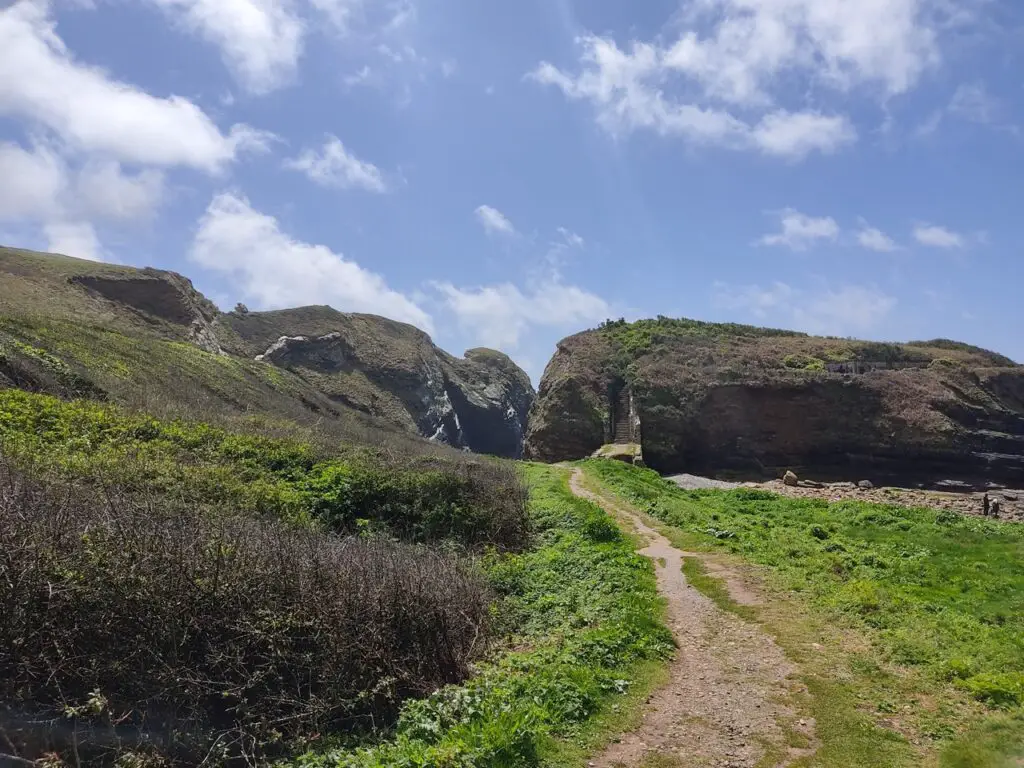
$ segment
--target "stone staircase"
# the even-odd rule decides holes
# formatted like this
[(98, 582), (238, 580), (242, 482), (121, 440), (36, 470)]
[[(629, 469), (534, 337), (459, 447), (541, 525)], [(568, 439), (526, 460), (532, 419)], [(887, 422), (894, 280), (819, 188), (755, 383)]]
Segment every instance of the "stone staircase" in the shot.
[(624, 387), (620, 392), (614, 406), (613, 418), (612, 443), (617, 444), (627, 444), (636, 442), (630, 411), (630, 393), (628, 388)]

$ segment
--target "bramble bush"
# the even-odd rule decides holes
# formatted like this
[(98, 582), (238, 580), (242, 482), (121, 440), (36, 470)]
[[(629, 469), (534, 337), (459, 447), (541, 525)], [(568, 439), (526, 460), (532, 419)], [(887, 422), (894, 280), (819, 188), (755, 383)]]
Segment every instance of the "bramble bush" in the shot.
[(407, 702), (394, 731), (373, 746), (314, 749), (291, 764), (305, 768), (382, 768), (399, 765), (420, 768), (524, 768), (545, 764), (560, 740), (571, 739), (585, 732), (595, 716), (631, 687), (641, 664), (667, 658), (674, 648), (671, 633), (661, 622), (662, 612), (650, 562), (632, 551), (632, 545), (599, 507), (571, 495), (562, 472), (548, 467), (530, 466), (532, 520), (537, 530), (537, 547), (521, 554), (494, 554), (487, 567), (491, 586), (499, 596), (497, 617), (511, 633), (506, 644), (511, 650), (481, 666), (479, 674), (463, 684), (445, 687), (426, 699)]
[(402, 702), (465, 678), (491, 636), (491, 592), (473, 567), (433, 550), (380, 539), (344, 539), (315, 530), (248, 518), (225, 508), (201, 509), (166, 496), (138, 496), (108, 485), (87, 485), (80, 479), (32, 478), (5, 461), (0, 467), (0, 711), (7, 742), (26, 760), (53, 752), (93, 766), (133, 757), (159, 764), (196, 765), (206, 757), (216, 763), (254, 762), (333, 732), (366, 730), (392, 722)]

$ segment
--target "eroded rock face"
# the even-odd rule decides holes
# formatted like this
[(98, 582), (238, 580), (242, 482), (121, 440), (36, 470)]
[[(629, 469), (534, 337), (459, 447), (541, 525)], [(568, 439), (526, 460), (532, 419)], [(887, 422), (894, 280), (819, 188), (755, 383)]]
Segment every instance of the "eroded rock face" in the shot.
[[(790, 468), (802, 478), (930, 482), (957, 477), (971, 483), (998, 482), (1018, 487), (1024, 479), (1024, 367), (990, 352), (948, 342), (887, 345), (825, 339), (733, 326), (660, 327), (652, 320), (648, 335), (635, 334), (629, 325), (588, 332), (565, 339), (544, 374), (531, 415), (525, 455), (543, 461), (583, 458), (608, 441), (608, 425), (613, 420), (617, 387), (628, 386), (638, 415), (645, 463), (661, 472), (732, 473), (749, 479), (779, 477)], [(864, 373), (832, 372), (824, 361), (840, 357), (864, 360), (869, 364), (843, 367)]]
[(126, 275), (77, 275), (70, 278), (71, 282), (117, 305), (133, 311), (149, 322), (184, 327), (187, 338), (205, 351), (217, 354), (224, 353), (212, 325), (219, 313), (216, 306), (194, 288), (190, 280), (176, 273), (146, 268)]
[(327, 307), (313, 307), (265, 313), (230, 313), (220, 321), (239, 339), (235, 352), (246, 354), (261, 349), (254, 357), (298, 374), (336, 401), (394, 423), (430, 439), (476, 452), (518, 458), (521, 454), (528, 412), (535, 393), (527, 375), (506, 356), (493, 350), (472, 349), (460, 360), (435, 347), (428, 335), (409, 325), (370, 315), (341, 313)]

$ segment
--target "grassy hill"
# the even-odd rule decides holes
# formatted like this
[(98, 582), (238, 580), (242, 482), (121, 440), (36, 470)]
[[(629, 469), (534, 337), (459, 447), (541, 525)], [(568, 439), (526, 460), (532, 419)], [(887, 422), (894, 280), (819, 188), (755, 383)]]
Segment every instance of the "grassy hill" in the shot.
[[(107, 399), (154, 414), (179, 415), (186, 411), (202, 419), (243, 423), (252, 417), (290, 427), (316, 424), (318, 432), (344, 440), (400, 446), (400, 450), (418, 452), (431, 449), (410, 436), (435, 437), (437, 442), (508, 456), (518, 456), (533, 390), (528, 377), (503, 354), (491, 351), (459, 360), (436, 348), (426, 334), (411, 326), (375, 316), (342, 313), (328, 307), (309, 307), (273, 312), (221, 312), (186, 279), (172, 272), (99, 264), (56, 255), (0, 248), (0, 384), (64, 396), (85, 396)], [(257, 361), (280, 337), (308, 337), (307, 349), (298, 341), (290, 355)]]
[[(278, 313), (220, 313), (180, 276), (3, 248), (0, 258), (0, 764), (139, 766), (293, 764), (396, 765), (554, 765), (579, 756), (633, 688), (639, 696), (672, 646), (659, 614), (651, 570), (598, 508), (572, 498), (560, 470), (518, 467), (418, 438), (408, 427), (409, 410), (387, 414), (359, 397), (403, 399), (365, 374), (366, 390), (347, 388), (332, 361), (374, 357), (379, 372), (415, 377), (417, 360), (437, 361), (452, 408), (486, 415), (501, 398), (533, 393), (525, 376), (507, 357), (491, 350), (471, 350), (463, 361), (443, 354), (416, 328), (378, 318), (310, 308)], [(254, 359), (283, 335), (308, 335), (310, 343), (279, 363)]]

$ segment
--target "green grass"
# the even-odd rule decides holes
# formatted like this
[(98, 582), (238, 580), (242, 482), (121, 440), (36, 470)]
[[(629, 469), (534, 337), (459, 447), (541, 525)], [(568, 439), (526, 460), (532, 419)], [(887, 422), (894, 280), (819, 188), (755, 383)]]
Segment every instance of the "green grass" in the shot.
[(318, 524), (334, 532), (349, 533), (375, 528), (410, 541), (452, 540), (471, 547), (490, 545), (516, 548), (526, 543), (527, 523), (522, 509), (516, 510), (519, 482), (513, 469), (481, 462), (475, 468), (424, 458), (394, 464), (365, 448), (336, 446), (330, 456), (304, 442), (228, 431), (202, 423), (160, 420), (93, 401), (67, 401), (17, 390), (0, 390), (0, 452), (49, 472), (113, 484), (137, 493), (171, 496), (213, 511), (223, 507), (304, 525)]
[[(936, 511), (851, 502), (829, 504), (823, 501), (782, 498), (759, 490), (682, 491), (651, 472), (612, 462), (593, 461), (586, 464), (589, 473), (654, 517), (682, 531), (688, 546), (737, 557), (764, 568), (772, 592), (787, 609), (753, 610), (730, 605), (723, 587), (693, 564), (688, 566), (693, 583), (726, 607), (765, 620), (780, 637), (783, 647), (813, 666), (813, 655), (797, 650), (812, 634), (836, 632), (843, 626), (869, 641), (861, 652), (832, 657), (839, 666), (829, 674), (809, 676), (812, 698), (830, 705), (814, 706), (823, 745), (819, 765), (848, 765), (841, 756), (855, 753), (858, 729), (866, 728), (865, 712), (874, 720), (895, 719), (930, 754), (938, 754), (941, 766), (1003, 765), (1024, 750), (1024, 527)], [(914, 764), (897, 734), (890, 732), (891, 763), (874, 761), (860, 764)]]
[(390, 766), (487, 767), (584, 765), (588, 753), (611, 734), (636, 722), (641, 698), (662, 677), (663, 663), (672, 650), (671, 634), (661, 621), (663, 612), (650, 562), (633, 552), (631, 543), (598, 507), (571, 495), (564, 471), (528, 465), (532, 516), (539, 535), (538, 546), (528, 553), (492, 558), (487, 564), (488, 576), (501, 598), (497, 611), (512, 632), (505, 651), (483, 667), (477, 676), (465, 684), (444, 689), (428, 699), (406, 704), (395, 732), (377, 746), (347, 747), (302, 756), (296, 765), (362, 768)]

